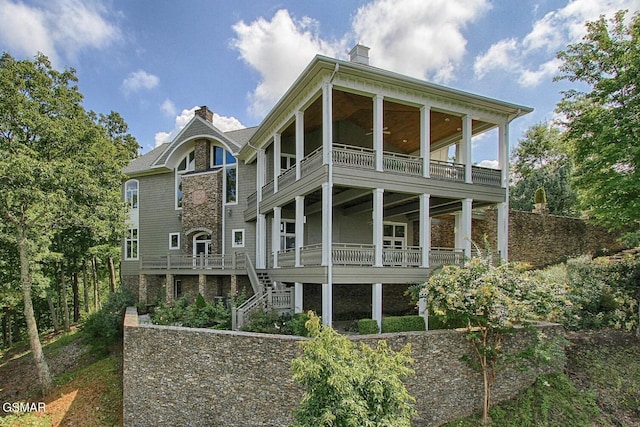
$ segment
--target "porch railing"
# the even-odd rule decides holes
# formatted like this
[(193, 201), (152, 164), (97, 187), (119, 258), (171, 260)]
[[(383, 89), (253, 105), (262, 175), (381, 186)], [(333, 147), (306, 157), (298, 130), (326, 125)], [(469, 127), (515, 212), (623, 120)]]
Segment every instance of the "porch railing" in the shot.
[(461, 265), (464, 261), (464, 252), (462, 249), (454, 248), (449, 248), (433, 247), (430, 251), (429, 260), (429, 264), (431, 268), (437, 267), (445, 265)]
[(263, 198), (270, 195), (274, 193), (274, 182), (273, 180), (263, 186), (262, 189), (262, 194)]
[(472, 166), (472, 182), (475, 184), (481, 184), (495, 186), (501, 186), (502, 182), (502, 174), (501, 170), (494, 169), (481, 167), (477, 166)]
[(291, 267), (295, 266), (295, 248), (286, 249), (278, 251), (278, 267)]
[(367, 169), (375, 169), (375, 153), (373, 149), (363, 147), (349, 146), (341, 144), (333, 144), (332, 158), (334, 165), (339, 165)]
[(316, 266), (321, 265), (322, 261), (322, 244), (314, 244), (301, 247), (301, 264), (305, 266)]
[(434, 160), (430, 161), (430, 177), (435, 179), (452, 180), (450, 181), (465, 182), (465, 168), (464, 164), (453, 163)]
[(397, 153), (385, 152), (383, 154), (383, 170), (387, 172), (416, 176), (422, 176), (422, 159), (419, 157), (401, 154)]
[(420, 247), (410, 246), (411, 247), (399, 248), (383, 248), (383, 265), (386, 266), (419, 267), (421, 266), (422, 255)]
[(281, 189), (295, 182), (296, 178), (296, 165), (293, 165), (281, 174), (278, 177), (278, 188)]
[(332, 248), (332, 257), (334, 265), (353, 266), (370, 266), (374, 264), (374, 254), (375, 248), (373, 244), (338, 243), (333, 243)]
[(300, 163), (301, 173), (301, 177), (307, 176), (312, 172), (318, 169), (322, 164), (322, 147), (320, 147), (303, 158)]
[(143, 269), (178, 269), (245, 269), (245, 258), (243, 253), (239, 252), (225, 255), (220, 254), (208, 255), (179, 255), (157, 256), (145, 256), (140, 259), (140, 267)]

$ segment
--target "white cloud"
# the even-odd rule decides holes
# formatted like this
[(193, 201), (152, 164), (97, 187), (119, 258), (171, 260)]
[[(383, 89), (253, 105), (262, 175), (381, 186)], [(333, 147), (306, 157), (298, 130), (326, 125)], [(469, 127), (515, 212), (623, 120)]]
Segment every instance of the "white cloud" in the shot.
[(421, 0), (377, 0), (359, 8), (353, 20), (353, 30), (358, 40), (371, 48), (370, 61), (372, 65), (421, 78), (428, 78), (443, 82), (451, 80), (466, 51), (466, 39), (462, 32), (465, 26), (491, 8), (488, 0), (432, 0), (428, 2)]
[(554, 58), (557, 51), (563, 49), (569, 44), (579, 42), (586, 32), (585, 22), (597, 20), (602, 14), (611, 19), (619, 9), (629, 9), (631, 13), (640, 10), (640, 4), (635, 0), (571, 0), (565, 7), (549, 12), (533, 24), (530, 32), (520, 39), (511, 39), (501, 40), (490, 47), (487, 51), (476, 58), (474, 66), (476, 78), (481, 79), (488, 73), (498, 71), (514, 74), (519, 84), (524, 87), (530, 87), (535, 86), (557, 74), (560, 62)]
[(157, 86), (160, 80), (156, 75), (150, 74), (143, 70), (138, 70), (131, 73), (123, 80), (122, 87), (123, 90), (127, 95), (133, 92), (136, 92), (143, 89), (151, 89)]
[(481, 167), (489, 168), (493, 169), (497, 169), (499, 168), (499, 164), (498, 160), (490, 160), (486, 159), (488, 160), (483, 160), (478, 163), (477, 165)]
[[(183, 109), (181, 113), (175, 117), (174, 128), (169, 132), (160, 131), (155, 134), (155, 145), (156, 147), (166, 142), (170, 142), (189, 122), (194, 116), (196, 110), (200, 108), (199, 106), (195, 106), (190, 109)], [(239, 120), (234, 117), (222, 116), (214, 112), (212, 122), (214, 126), (223, 132), (244, 128), (245, 127)]]
[(250, 113), (257, 117), (263, 116), (284, 93), (316, 53), (334, 57), (345, 57), (354, 39), (370, 48), (370, 64), (420, 78), (429, 78), (444, 82), (452, 78), (466, 51), (466, 40), (462, 32), (465, 26), (490, 8), (488, 0), (382, 0), (376, 0), (359, 8), (353, 17), (351, 31), (334, 40), (328, 40), (321, 37), (318, 22), (310, 17), (295, 18), (285, 9), (278, 10), (270, 20), (261, 17), (250, 23), (240, 21), (233, 26), (236, 36), (230, 45), (239, 52), (240, 58), (260, 74), (260, 82), (250, 94)]
[(329, 42), (322, 40), (318, 34), (318, 22), (306, 16), (297, 20), (290, 16), (289, 12), (283, 9), (276, 12), (271, 21), (261, 18), (248, 24), (243, 21), (236, 23), (233, 27), (237, 37), (232, 41), (232, 46), (239, 51), (240, 57), (260, 74), (260, 82), (250, 95), (250, 112), (257, 117), (263, 116), (283, 94), (314, 56), (319, 53), (334, 56), (341, 51), (341, 42)]
[(98, 2), (87, 2), (79, 0), (68, 0), (41, 2), (41, 6), (34, 6), (10, 0), (0, 0), (0, 40), (11, 50), (23, 55), (34, 56), (38, 51), (47, 55), (54, 65), (60, 65), (61, 58), (74, 59), (75, 55), (80, 51), (93, 48), (102, 49), (121, 38), (120, 31), (116, 25), (108, 20), (108, 11)]
[(162, 103), (160, 107), (163, 112), (168, 116), (173, 116), (177, 114), (177, 111), (174, 103), (169, 99), (164, 99), (166, 100)]

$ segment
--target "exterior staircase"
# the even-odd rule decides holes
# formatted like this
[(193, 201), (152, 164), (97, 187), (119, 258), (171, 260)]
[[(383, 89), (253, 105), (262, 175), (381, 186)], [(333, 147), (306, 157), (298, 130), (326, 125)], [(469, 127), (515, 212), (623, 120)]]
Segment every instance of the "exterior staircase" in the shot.
[(267, 271), (263, 270), (258, 271), (254, 268), (253, 264), (248, 256), (246, 256), (246, 267), (248, 275), (255, 294), (239, 306), (232, 308), (232, 330), (240, 330), (248, 321), (251, 314), (259, 310), (275, 310), (279, 315), (288, 312), (293, 314), (294, 308), (294, 297), (292, 289), (274, 289), (272, 280)]

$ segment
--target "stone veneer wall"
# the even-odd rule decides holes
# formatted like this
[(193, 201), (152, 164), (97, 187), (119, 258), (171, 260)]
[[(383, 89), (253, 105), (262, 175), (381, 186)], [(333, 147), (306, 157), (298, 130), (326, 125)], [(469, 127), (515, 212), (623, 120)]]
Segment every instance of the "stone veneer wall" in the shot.
[(222, 176), (221, 170), (192, 174), (185, 174), (182, 179), (183, 193), (182, 226), (183, 253), (193, 254), (193, 235), (200, 231), (211, 230), (211, 254), (218, 254), (222, 252)]
[[(511, 210), (509, 214), (509, 260), (525, 262), (535, 267), (540, 267), (565, 261), (569, 258), (586, 254), (594, 254), (601, 251), (616, 252), (624, 247), (616, 240), (619, 236), (609, 233), (602, 227), (591, 224), (579, 218), (566, 217), (553, 215)], [(497, 209), (486, 209), (484, 219), (472, 219), (472, 240), (482, 247), (483, 236), (486, 235), (492, 248), (497, 248)], [(432, 247), (454, 247), (454, 220), (452, 216), (438, 218), (432, 225)], [(418, 241), (418, 226), (417, 221), (414, 226), (414, 241)]]
[[(292, 412), (299, 404), (304, 390), (291, 380), (290, 361), (302, 353), (298, 343), (306, 338), (297, 337), (148, 325), (139, 325), (135, 308), (129, 308), (125, 317), (123, 361), (123, 401), (125, 426), (170, 426), (179, 425), (202, 426), (289, 426), (292, 421)], [(415, 398), (418, 415), (414, 421), (414, 426), (434, 426), (480, 410), (482, 398), (482, 377), (459, 358), (471, 349), (462, 332), (450, 331), (431, 331), (354, 337), (354, 341), (372, 345), (384, 338), (395, 351), (409, 342), (412, 346), (415, 374), (405, 380), (408, 390)], [(532, 384), (538, 369), (526, 372), (507, 369), (499, 374), (493, 390), (494, 403), (505, 400)], [(528, 340), (525, 332), (505, 339), (505, 347), (522, 348)], [(543, 325), (547, 337), (554, 340), (563, 334), (559, 325)]]

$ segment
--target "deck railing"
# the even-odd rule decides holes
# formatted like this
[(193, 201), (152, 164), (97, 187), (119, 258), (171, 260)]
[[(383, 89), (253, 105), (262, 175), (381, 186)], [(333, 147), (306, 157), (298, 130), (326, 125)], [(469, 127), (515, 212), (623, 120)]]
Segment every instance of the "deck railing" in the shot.
[(303, 158), (300, 163), (301, 173), (301, 177), (304, 177), (308, 175), (319, 168), (322, 164), (322, 147), (320, 147)]
[(422, 159), (419, 157), (401, 154), (397, 153), (385, 152), (383, 154), (383, 170), (387, 172), (415, 176), (422, 176)]
[(465, 168), (464, 164), (453, 163), (434, 160), (431, 160), (430, 165), (430, 177), (436, 179), (440, 179), (461, 182), (465, 182)]
[(243, 253), (239, 252), (225, 255), (220, 254), (210, 255), (206, 256), (202, 254), (198, 255), (179, 255), (157, 256), (146, 256), (141, 258), (140, 263), (141, 269), (165, 269), (169, 270), (194, 269), (245, 269), (245, 258)]
[(464, 252), (462, 249), (454, 248), (448, 248), (434, 247), (430, 249), (429, 262), (429, 266), (432, 268), (441, 266), (446, 265), (462, 265), (464, 261)]
[(383, 248), (383, 266), (419, 267), (420, 267), (422, 258), (421, 249), (420, 247), (411, 246), (403, 248)]
[(332, 157), (334, 165), (339, 165), (367, 169), (375, 169), (375, 153), (373, 149), (363, 147), (349, 146), (341, 144), (333, 144)]
[(334, 265), (351, 266), (370, 266), (374, 264), (374, 254), (375, 248), (373, 244), (338, 243), (333, 243), (332, 248), (332, 257)]
[(278, 251), (278, 267), (291, 267), (295, 266), (295, 248), (286, 249)]
[(477, 166), (472, 166), (472, 182), (475, 184), (481, 184), (495, 186), (501, 186), (502, 182), (502, 174), (501, 170), (494, 169), (481, 167)]
[(301, 247), (301, 264), (305, 266), (316, 266), (321, 265), (322, 261), (322, 244), (314, 244)]
[(278, 190), (282, 189), (296, 181), (296, 165), (293, 165), (278, 176)]

